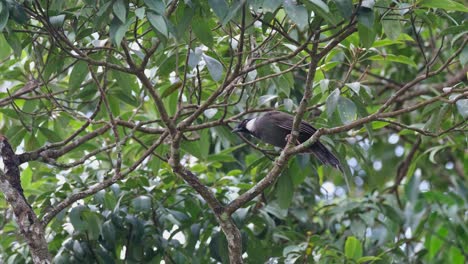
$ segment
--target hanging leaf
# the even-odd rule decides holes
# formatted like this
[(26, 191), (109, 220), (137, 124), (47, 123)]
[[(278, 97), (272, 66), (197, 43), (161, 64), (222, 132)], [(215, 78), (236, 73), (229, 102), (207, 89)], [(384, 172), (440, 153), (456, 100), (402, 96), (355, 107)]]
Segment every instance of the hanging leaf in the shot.
[(148, 8), (160, 15), (164, 15), (165, 11), (165, 5), (163, 1), (161, 0), (144, 0), (145, 4), (149, 7)]
[(344, 18), (348, 19), (352, 16), (353, 10), (352, 0), (334, 0), (340, 13), (343, 17)]
[(224, 0), (209, 0), (208, 2), (210, 6), (213, 10), (216, 15), (219, 19), (221, 21), (225, 18), (229, 11), (229, 7), (226, 1)]
[(147, 19), (148, 19), (150, 23), (157, 32), (161, 34), (165, 37), (167, 38), (169, 34), (168, 29), (168, 27), (166, 21), (163, 16), (158, 14), (151, 11), (149, 12), (147, 12)]
[(278, 205), (283, 209), (287, 209), (290, 205), (291, 204), (294, 192), (293, 183), (290, 175), (286, 174), (282, 174), (279, 178), (275, 188), (276, 188), (276, 196), (278, 199)]
[(332, 118), (331, 117), (335, 110), (339, 99), (340, 97), (340, 91), (337, 87), (328, 97), (326, 101), (326, 109), (328, 118)]
[(0, 2), (0, 32), (2, 32), (8, 21), (9, 15), (9, 10), (7, 6), (6, 2)]
[(353, 101), (345, 97), (340, 96), (337, 105), (338, 114), (339, 114), (341, 120), (344, 124), (348, 124), (355, 120), (357, 111), (356, 106)]
[(299, 30), (303, 31), (308, 25), (309, 20), (307, 11), (303, 5), (298, 5), (292, 0), (285, 0), (284, 3), (284, 8), (289, 18), (298, 26)]
[(57, 28), (62, 27), (63, 24), (65, 19), (65, 15), (62, 14), (62, 15), (53, 16), (49, 17), (49, 21), (51, 25)]
[(209, 23), (207, 23), (202, 19), (198, 17), (195, 17), (192, 24), (192, 29), (195, 35), (201, 43), (202, 43), (208, 47), (212, 48), (214, 43), (213, 34), (212, 36), (211, 30), (209, 26)]
[(457, 2), (450, 0), (423, 0), (419, 2), (420, 7), (438, 8), (443, 9), (447, 11), (455, 11), (468, 12), (468, 8), (467, 6)]
[(126, 6), (124, 2), (124, 0), (116, 0), (113, 5), (113, 12), (119, 20), (123, 23), (127, 22), (126, 21), (126, 12), (127, 14)]
[(345, 245), (345, 256), (350, 259), (357, 260), (362, 257), (363, 251), (361, 243), (357, 238), (353, 236), (349, 236), (346, 240)]
[(283, 0), (268, 0), (263, 2), (263, 10), (266, 12), (273, 12), (277, 10), (280, 6), (282, 4)]
[(80, 87), (88, 73), (89, 72), (87, 63), (84, 61), (78, 61), (73, 68), (70, 75), (69, 84), (70, 93), (74, 92)]
[(389, 39), (393, 40), (397, 40), (402, 32), (402, 26), (400, 20), (403, 18), (396, 12), (390, 12), (383, 18), (382, 23), (383, 28), (385, 33)]
[(203, 58), (205, 61), (209, 72), (214, 81), (220, 81), (222, 78), (223, 71), (223, 67), (221, 63), (215, 59), (207, 55), (203, 54)]

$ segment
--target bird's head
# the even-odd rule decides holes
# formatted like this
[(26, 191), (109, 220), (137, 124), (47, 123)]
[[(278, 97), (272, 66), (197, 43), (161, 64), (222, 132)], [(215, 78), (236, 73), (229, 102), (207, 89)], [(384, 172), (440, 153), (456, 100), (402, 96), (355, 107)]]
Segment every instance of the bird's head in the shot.
[(232, 132), (236, 132), (249, 133), (249, 134), (252, 133), (253, 127), (253, 123), (254, 119), (243, 119), (232, 131)]

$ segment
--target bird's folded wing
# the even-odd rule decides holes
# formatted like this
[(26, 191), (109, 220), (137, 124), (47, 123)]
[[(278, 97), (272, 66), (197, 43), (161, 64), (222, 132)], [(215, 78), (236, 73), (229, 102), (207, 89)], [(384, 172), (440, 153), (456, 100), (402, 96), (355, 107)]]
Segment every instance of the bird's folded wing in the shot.
[[(275, 119), (272, 120), (275, 124), (277, 126), (284, 129), (291, 131), (292, 129), (293, 120), (291, 116), (291, 119), (288, 119), (285, 123), (285, 120)], [(299, 130), (299, 132), (302, 133), (313, 135), (316, 131), (316, 129), (314, 127), (307, 123), (303, 121), (302, 120)]]

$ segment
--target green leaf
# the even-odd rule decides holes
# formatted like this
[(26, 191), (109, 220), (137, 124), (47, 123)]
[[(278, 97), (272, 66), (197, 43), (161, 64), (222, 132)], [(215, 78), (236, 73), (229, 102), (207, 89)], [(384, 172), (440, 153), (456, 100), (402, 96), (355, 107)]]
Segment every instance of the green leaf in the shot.
[(127, 22), (126, 21), (126, 17), (127, 13), (126, 6), (124, 2), (124, 0), (116, 0), (113, 5), (113, 12), (119, 20), (123, 23)]
[(273, 12), (277, 10), (283, 2), (283, 0), (264, 0), (263, 5), (263, 10), (266, 12)]
[(304, 6), (302, 5), (297, 5), (294, 1), (290, 0), (285, 0), (284, 3), (284, 8), (289, 18), (295, 23), (296, 23), (300, 31), (303, 31), (308, 25), (309, 20), (308, 13)]
[(163, 16), (153, 12), (149, 11), (148, 13), (147, 11), (147, 19), (148, 19), (150, 23), (157, 32), (161, 34), (165, 37), (167, 38), (169, 36), (168, 27), (167, 23)]
[(87, 223), (84, 219), (82, 213), (89, 210), (86, 206), (82, 205), (78, 205), (78, 206), (72, 208), (69, 214), (70, 221), (73, 226), (75, 230), (80, 231), (85, 231), (87, 227)]
[(53, 16), (49, 17), (49, 20), (51, 24), (52, 25), (57, 28), (62, 27), (63, 24), (65, 19), (65, 15), (63, 14), (61, 15)]
[(336, 108), (338, 101), (340, 97), (340, 91), (337, 87), (328, 97), (326, 101), (326, 107), (327, 115), (330, 119)]
[(129, 27), (133, 22), (135, 18), (129, 19), (125, 22), (127, 23), (123, 23), (117, 18), (115, 16), (110, 25), (109, 32), (110, 37), (114, 45), (119, 46)]
[(98, 215), (94, 212), (89, 211), (85, 211), (82, 213), (83, 217), (87, 223), (87, 230), (88, 238), (91, 240), (98, 240), (101, 233), (102, 226), (102, 222)]
[(192, 29), (195, 35), (201, 43), (205, 44), (207, 47), (212, 48), (214, 44), (214, 41), (209, 24), (204, 21), (205, 20), (198, 17), (195, 17), (192, 24)]
[(455, 11), (468, 12), (468, 8), (467, 6), (460, 3), (450, 0), (423, 0), (419, 2), (420, 7), (437, 8), (443, 9), (447, 11)]
[(147, 196), (143, 195), (137, 197), (132, 200), (132, 206), (135, 210), (140, 211), (150, 211), (152, 208), (151, 198)]
[(460, 249), (454, 246), (451, 246), (449, 250), (449, 257), (450, 259), (449, 263), (456, 264), (462, 264), (466, 263), (465, 261), (465, 257), (461, 251), (460, 250)]
[(214, 81), (219, 81), (222, 79), (223, 71), (223, 67), (221, 63), (215, 59), (211, 57), (204, 54), (203, 53), (203, 57), (205, 61), (209, 72)]
[(468, 118), (468, 99), (461, 99), (456, 102), (457, 109), (460, 114), (464, 118)]
[(6, 25), (8, 21), (9, 15), (9, 10), (7, 6), (6, 2), (0, 2), (0, 32), (2, 32)]
[(329, 8), (326, 3), (321, 0), (309, 0), (309, 2), (321, 9), (323, 12), (328, 13), (329, 13)]
[(351, 17), (353, 10), (352, 0), (333, 0), (337, 6), (337, 7), (343, 18), (349, 19)]
[(460, 63), (461, 65), (466, 66), (468, 63), (468, 46), (465, 46), (460, 54), (460, 59), (459, 57)]
[(211, 240), (209, 244), (210, 254), (212, 258), (222, 263), (229, 263), (229, 255), (226, 238), (225, 237), (221, 232), (216, 232), (216, 233), (212, 235)]
[(403, 55), (386, 54), (385, 56), (381, 55), (375, 55), (368, 58), (369, 60), (378, 61), (388, 61), (401, 63), (409, 65), (413, 67), (417, 68), (417, 64), (410, 58)]
[(27, 16), (23, 6), (16, 2), (10, 1), (10, 5), (11, 4), (9, 12), (10, 12), (10, 17), (20, 24), (25, 24), (28, 20), (29, 19)]
[(58, 142), (62, 140), (58, 133), (47, 128), (43, 127), (39, 127), (39, 131), (47, 138), (49, 142)]
[(382, 23), (382, 24), (384, 31), (388, 38), (392, 40), (397, 40), (402, 32), (402, 26), (400, 21), (401, 17), (399, 16), (397, 12), (390, 12), (383, 18)]
[(349, 124), (350, 123), (356, 119), (357, 111), (356, 106), (353, 101), (347, 98), (340, 96), (337, 103), (337, 107), (338, 113), (342, 122), (345, 124)]
[(77, 89), (79, 89), (82, 84), (88, 73), (89, 72), (87, 63), (84, 61), (78, 61), (73, 68), (70, 75), (69, 81), (69, 85), (70, 93), (74, 93)]
[(30, 166), (27, 167), (22, 171), (21, 176), (21, 184), (24, 189), (24, 190), (28, 190), (30, 188), (32, 180), (33, 173)]
[(116, 236), (116, 231), (114, 226), (110, 220), (109, 220), (105, 222), (104, 223), (102, 226), (102, 231), (101, 229), (102, 236), (105, 241), (110, 244), (112, 248), (115, 246)]
[(135, 9), (135, 13), (136, 17), (138, 17), (140, 19), (144, 19), (145, 15), (145, 11), (146, 11), (145, 7), (143, 7)]
[(347, 258), (357, 260), (362, 257), (363, 251), (361, 243), (357, 238), (353, 236), (349, 236), (346, 241), (345, 244), (345, 255)]
[(462, 33), (467, 34), (468, 32), (468, 22), (466, 21), (461, 25), (448, 27), (443, 30), (442, 29), (441, 36), (452, 35), (456, 35)]
[(21, 42), (17, 35), (18, 34), (4, 34), (4, 36), (10, 46), (13, 50), (16, 58), (20, 58), (22, 53), (22, 49), (23, 49)]
[(371, 263), (375, 261), (381, 260), (381, 258), (380, 257), (372, 256), (365, 256), (360, 258), (356, 261), (359, 263), (369, 263), (369, 262)]
[(144, 0), (145, 4), (149, 7), (148, 8), (160, 15), (164, 15), (165, 13), (165, 7), (166, 9), (164, 2), (161, 0)]
[(291, 204), (294, 192), (293, 183), (290, 175), (283, 173), (279, 178), (275, 188), (276, 188), (276, 196), (278, 199), (278, 205), (283, 209), (287, 209), (290, 205)]
[(361, 7), (358, 12), (358, 24), (363, 26), (370, 30), (373, 30), (374, 22), (374, 13), (372, 9), (364, 7)]
[[(0, 33), (0, 60), (2, 60), (11, 55), (11, 51), (12, 51), (5, 38), (3, 34)], [(1, 16), (0, 18), (1, 20)]]
[(359, 23), (358, 26), (358, 31), (360, 44), (365, 48), (367, 49), (371, 48), (376, 38), (376, 33), (373, 28), (370, 28), (366, 26), (363, 24)]
[(236, 16), (236, 15), (240, 8), (244, 5), (244, 1), (234, 1), (233, 5), (230, 7), (229, 11), (224, 18), (222, 22), (223, 27), (227, 25), (227, 23), (231, 21), (234, 16)]
[(229, 11), (229, 7), (226, 1), (224, 0), (209, 0), (208, 2), (210, 6), (213, 10), (216, 15), (219, 19), (221, 22), (225, 18)]

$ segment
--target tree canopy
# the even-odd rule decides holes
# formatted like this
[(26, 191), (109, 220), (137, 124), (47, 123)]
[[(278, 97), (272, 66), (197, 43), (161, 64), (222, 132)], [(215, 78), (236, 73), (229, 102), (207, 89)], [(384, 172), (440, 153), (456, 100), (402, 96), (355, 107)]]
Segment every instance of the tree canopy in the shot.
[[(468, 68), (468, 9), (464, 1), (450, 0), (184, 0), (0, 0), (0, 151), (4, 165), (0, 172), (0, 261), (7, 263), (215, 263), (466, 263), (468, 256), (467, 126), (468, 110), (467, 72)], [(285, 111), (295, 116), (292, 136), (285, 149), (278, 149), (247, 136), (230, 132), (242, 119), (254, 117), (271, 110)], [(311, 155), (297, 154), (320, 139), (342, 162), (343, 172), (322, 164)], [(301, 119), (319, 129), (304, 144), (294, 144)]]

